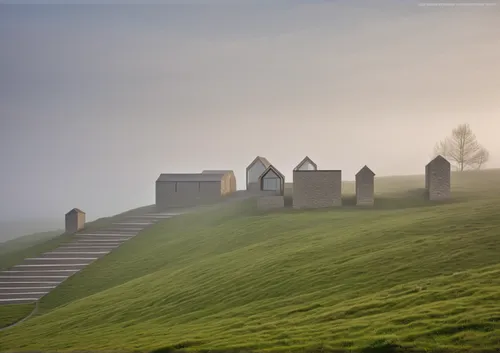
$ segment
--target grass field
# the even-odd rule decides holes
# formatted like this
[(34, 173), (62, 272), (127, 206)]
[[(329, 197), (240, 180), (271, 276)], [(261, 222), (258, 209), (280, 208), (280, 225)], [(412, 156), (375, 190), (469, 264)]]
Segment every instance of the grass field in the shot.
[[(430, 204), (422, 197), (423, 176), (377, 178), (377, 208), (365, 210), (346, 207), (340, 209), (303, 211), (287, 210), (261, 215), (248, 202), (218, 210), (176, 217), (154, 226), (71, 278), (42, 300), (39, 315), (0, 334), (0, 351), (113, 351), (128, 352), (183, 349), (198, 351), (361, 351), (386, 352), (396, 345), (406, 350), (442, 352), (494, 352), (500, 348), (500, 170), (481, 171), (453, 175), (454, 201), (443, 204)], [(345, 192), (352, 192), (353, 184), (344, 185)]]
[(33, 304), (17, 304), (15, 305), (4, 305), (0, 306), (0, 329), (14, 324), (29, 315), (34, 309), (35, 305)]

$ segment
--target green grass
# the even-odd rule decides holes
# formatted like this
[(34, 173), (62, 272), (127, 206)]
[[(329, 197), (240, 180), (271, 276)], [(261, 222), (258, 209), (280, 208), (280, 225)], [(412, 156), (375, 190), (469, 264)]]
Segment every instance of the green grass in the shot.
[[(68, 280), (40, 302), (40, 314), (14, 328), (0, 333), (0, 351), (145, 351), (163, 348), (203, 351), (271, 351), (275, 352), (314, 351), (387, 351), (393, 347), (439, 352), (493, 351), (500, 349), (500, 216), (500, 170), (453, 175), (454, 201), (441, 204), (425, 202), (422, 192), (423, 176), (377, 178), (377, 205), (374, 209), (360, 210), (349, 206), (339, 209), (303, 211), (288, 210), (261, 214), (249, 202), (177, 217), (156, 225)], [(346, 183), (343, 190), (350, 192), (352, 184)]]
[[(71, 240), (73, 235), (63, 234), (60, 231), (56, 232), (52, 232), (36, 233), (11, 240), (4, 243), (0, 244), (0, 271), (11, 267), (22, 262), (24, 258), (35, 257), (45, 252), (50, 251), (56, 248), (60, 245)], [(110, 217), (100, 218), (86, 224), (85, 232), (107, 226), (111, 223), (127, 217), (153, 210), (153, 206), (147, 206), (135, 209)]]
[(26, 317), (34, 310), (35, 306), (34, 304), (15, 304), (11, 305), (0, 305), (0, 329), (12, 325)]

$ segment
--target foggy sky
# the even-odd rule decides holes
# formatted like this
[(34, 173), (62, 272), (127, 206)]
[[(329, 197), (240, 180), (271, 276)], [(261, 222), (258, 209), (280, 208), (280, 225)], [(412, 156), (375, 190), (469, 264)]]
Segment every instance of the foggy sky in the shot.
[(161, 172), (198, 172), (204, 169), (234, 169), (239, 187), (245, 186), (245, 167), (258, 154), (266, 157), (291, 180), (293, 167), (307, 154), (323, 169), (343, 169), (343, 178), (350, 180), (365, 163), (379, 175), (422, 174), (435, 142), (447, 135), (458, 123), (469, 122), (479, 141), (491, 151), (490, 167), (500, 167), (500, 66), (500, 5), (485, 7), (424, 7), (413, 1), (279, 1), (206, 4), (201, 5), (121, 6), (0, 5), (0, 219), (60, 217), (73, 206), (86, 210), (88, 219), (115, 214), (139, 206), (154, 203), (154, 181)]

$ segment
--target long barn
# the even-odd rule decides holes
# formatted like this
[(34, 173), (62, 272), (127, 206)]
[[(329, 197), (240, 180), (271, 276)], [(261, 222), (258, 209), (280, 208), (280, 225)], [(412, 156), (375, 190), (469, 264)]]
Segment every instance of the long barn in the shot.
[(156, 207), (161, 210), (170, 208), (183, 207), (189, 207), (206, 204), (214, 203), (219, 201), (227, 187), (224, 184), (224, 174), (200, 173), (194, 174), (161, 174), (156, 181)]

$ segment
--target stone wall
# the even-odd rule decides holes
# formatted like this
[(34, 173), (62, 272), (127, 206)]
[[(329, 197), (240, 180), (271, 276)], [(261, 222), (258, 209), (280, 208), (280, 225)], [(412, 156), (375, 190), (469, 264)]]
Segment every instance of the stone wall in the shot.
[(297, 171), (293, 171), (293, 208), (318, 208), (342, 206), (342, 198), (341, 193), (342, 185), (341, 170), (317, 170)]
[(262, 196), (257, 199), (257, 208), (260, 210), (268, 210), (275, 209), (284, 208), (284, 197), (282, 196), (277, 196), (271, 195), (273, 196)]

